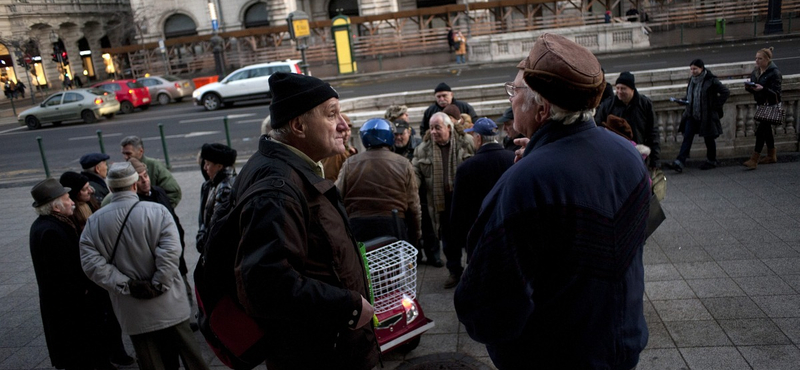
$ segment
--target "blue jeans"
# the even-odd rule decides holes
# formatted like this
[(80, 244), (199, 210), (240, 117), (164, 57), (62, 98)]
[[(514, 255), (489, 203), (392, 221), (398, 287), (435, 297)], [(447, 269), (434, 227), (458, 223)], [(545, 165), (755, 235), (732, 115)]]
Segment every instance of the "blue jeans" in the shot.
[(457, 54), (456, 57), (456, 62), (457, 64), (461, 64), (465, 63), (465, 55), (461, 55)]
[[(683, 141), (677, 158), (681, 163), (685, 164), (686, 159), (690, 157), (690, 152), (693, 142), (694, 136), (699, 132), (701, 124), (700, 122), (692, 118), (688, 118), (685, 127)], [(707, 150), (707, 160), (711, 162), (716, 162), (716, 148), (715, 137), (706, 136), (704, 139)]]

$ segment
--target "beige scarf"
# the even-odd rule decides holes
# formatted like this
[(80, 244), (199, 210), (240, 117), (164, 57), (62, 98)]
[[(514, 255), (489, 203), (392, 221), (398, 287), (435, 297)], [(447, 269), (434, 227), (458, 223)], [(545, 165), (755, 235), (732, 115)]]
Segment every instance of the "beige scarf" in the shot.
[(457, 140), (451, 136), (450, 141), (450, 146), (448, 162), (448, 170), (447, 174), (443, 174), (443, 162), (440, 145), (432, 140), (433, 164), (433, 190), (434, 208), (437, 213), (445, 211), (445, 183), (452, 192), (455, 173), (458, 163), (458, 149)]

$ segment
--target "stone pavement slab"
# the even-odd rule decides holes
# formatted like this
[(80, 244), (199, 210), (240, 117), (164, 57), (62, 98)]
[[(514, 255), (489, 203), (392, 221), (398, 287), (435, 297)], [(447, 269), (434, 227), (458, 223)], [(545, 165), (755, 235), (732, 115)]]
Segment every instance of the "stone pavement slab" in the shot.
[[(741, 166), (724, 166), (708, 172), (689, 167), (680, 175), (667, 170), (668, 190), (663, 206), (668, 218), (645, 245), (645, 314), (650, 330), (649, 345), (642, 354), (638, 370), (800, 369), (800, 205), (800, 163), (777, 163), (746, 172)], [(0, 189), (0, 249), (0, 369), (50, 369), (39, 313), (37, 288), (28, 250), (28, 229), (35, 218), (28, 187)], [(420, 266), (418, 274), (419, 300), (425, 314), (437, 321), (434, 329), (422, 336), (419, 348), (408, 353), (391, 353), (383, 356), (385, 369), (394, 369), (426, 355), (456, 353), (468, 355), (493, 369), (484, 346), (470, 339), (457, 319), (452, 303), (453, 291), (441, 288), (448, 274), (446, 269)], [(194, 244), (201, 177), (199, 172), (175, 172), (175, 176), (184, 191), (183, 200), (176, 210), (186, 231), (186, 259), (193, 267), (198, 257)], [(196, 334), (204, 355), (214, 369), (225, 369)]]

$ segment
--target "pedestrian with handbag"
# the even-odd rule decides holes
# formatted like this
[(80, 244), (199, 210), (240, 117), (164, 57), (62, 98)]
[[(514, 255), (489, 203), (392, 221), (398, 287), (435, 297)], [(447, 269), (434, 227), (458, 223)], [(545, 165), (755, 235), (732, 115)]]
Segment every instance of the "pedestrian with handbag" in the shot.
[[(765, 105), (769, 105), (769, 109), (781, 109), (777, 106), (780, 101), (781, 91), (782, 75), (773, 61), (773, 47), (761, 49), (757, 52), (755, 60), (756, 66), (751, 74), (748, 82), (745, 82), (745, 90), (753, 95), (757, 105), (761, 106)], [(762, 121), (756, 119), (756, 140), (755, 147), (750, 159), (742, 164), (750, 169), (756, 169), (758, 164), (769, 164), (777, 162), (776, 151), (774, 140), (772, 125), (768, 122)], [(765, 142), (768, 150), (766, 157), (762, 158), (760, 156)]]

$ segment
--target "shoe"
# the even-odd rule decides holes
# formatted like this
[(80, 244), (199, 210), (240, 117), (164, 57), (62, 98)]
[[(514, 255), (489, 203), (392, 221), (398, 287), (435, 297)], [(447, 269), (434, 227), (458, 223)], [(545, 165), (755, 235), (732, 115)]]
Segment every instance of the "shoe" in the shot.
[(457, 286), (460, 280), (460, 274), (456, 275), (457, 274), (450, 274), (448, 278), (443, 285), (444, 289), (449, 289), (453, 288)]
[(678, 173), (682, 173), (683, 170), (685, 165), (678, 159), (675, 159), (671, 165), (671, 168)]
[(713, 169), (717, 167), (718, 162), (714, 161), (708, 161), (707, 159), (707, 161), (703, 163), (700, 167), (701, 170), (708, 170)]
[(441, 260), (441, 259), (436, 258), (438, 259), (428, 259), (426, 263), (428, 265), (433, 267), (440, 268), (444, 266), (444, 264)]
[(777, 163), (776, 148), (771, 148), (773, 149), (768, 149), (768, 153), (765, 157), (761, 158), (758, 162), (758, 164), (770, 164)]
[(757, 152), (753, 152), (750, 159), (742, 164), (749, 169), (756, 169), (759, 161), (760, 155), (761, 154)]
[(119, 366), (128, 366), (134, 364), (136, 361), (136, 359), (126, 354), (112, 357), (110, 360), (110, 362)]

